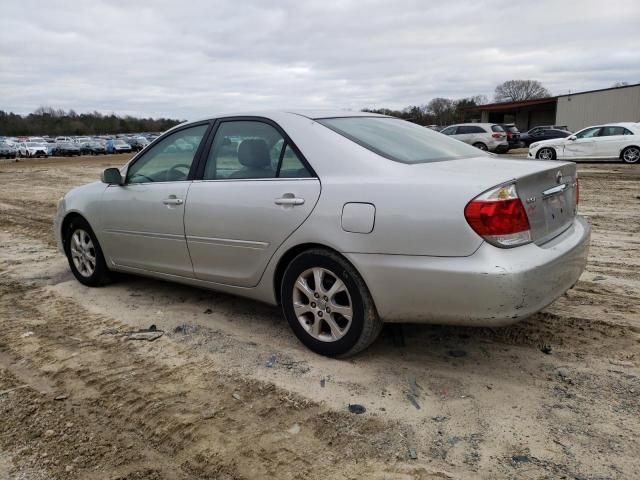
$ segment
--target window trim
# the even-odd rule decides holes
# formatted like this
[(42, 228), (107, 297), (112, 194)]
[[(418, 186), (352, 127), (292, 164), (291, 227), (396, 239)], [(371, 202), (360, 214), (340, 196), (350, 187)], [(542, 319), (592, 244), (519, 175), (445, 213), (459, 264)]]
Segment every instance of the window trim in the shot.
[[(125, 166), (125, 181), (122, 186), (137, 185), (149, 185), (163, 183), (172, 183), (177, 182), (192, 181), (196, 171), (196, 167), (203, 150), (205, 144), (212, 127), (211, 119), (177, 126), (165, 132), (148, 145), (147, 147), (136, 154)], [(152, 182), (144, 182), (128, 183), (129, 168), (151, 151), (151, 147), (174, 134), (187, 129), (204, 125), (208, 125), (196, 151), (191, 166), (187, 179), (174, 181)]]
[[(262, 181), (285, 180), (314, 179), (318, 179), (318, 176), (300, 150), (278, 123), (268, 118), (259, 116), (232, 116), (213, 119), (213, 124), (203, 145), (203, 150), (199, 156), (193, 179), (195, 181)], [(270, 178), (243, 179), (239, 178), (231, 179), (204, 179), (204, 174), (207, 161), (216, 135), (219, 128), (222, 123), (240, 121), (250, 121), (264, 123), (274, 128), (284, 139), (281, 157), (283, 156), (285, 145), (289, 145), (302, 163), (302, 165), (309, 171), (310, 177), (296, 178), (291, 177), (285, 178), (274, 177)], [(276, 174), (279, 174), (279, 167), (278, 170)], [(282, 157), (279, 162), (280, 165)]]

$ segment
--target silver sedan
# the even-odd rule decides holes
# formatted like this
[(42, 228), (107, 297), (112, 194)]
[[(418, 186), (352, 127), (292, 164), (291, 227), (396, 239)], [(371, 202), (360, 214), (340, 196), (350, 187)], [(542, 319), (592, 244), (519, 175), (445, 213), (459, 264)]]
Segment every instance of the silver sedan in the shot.
[(353, 112), (274, 112), (223, 116), (182, 124), (165, 133), (121, 168), (108, 168), (100, 181), (73, 189), (60, 200), (54, 227), (60, 250), (65, 253), (75, 277), (86, 286), (106, 285), (115, 271), (145, 275), (243, 296), (280, 306), (297, 337), (313, 351), (330, 356), (347, 356), (363, 350), (375, 340), (385, 322), (415, 322), (485, 326), (509, 325), (542, 309), (574, 285), (585, 267), (590, 235), (589, 225), (577, 214), (578, 184), (575, 163), (502, 159), (423, 127), (391, 117)]

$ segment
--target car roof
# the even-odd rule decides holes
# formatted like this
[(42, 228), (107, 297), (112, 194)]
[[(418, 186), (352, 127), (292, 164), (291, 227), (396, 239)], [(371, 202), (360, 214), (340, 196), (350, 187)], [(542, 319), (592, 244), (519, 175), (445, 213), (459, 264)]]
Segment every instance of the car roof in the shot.
[(613, 122), (611, 123), (607, 123), (598, 125), (594, 125), (586, 127), (585, 127), (581, 130), (583, 130), (587, 128), (597, 128), (604, 127), (619, 126), (629, 128), (636, 130), (640, 129), (640, 123), (630, 122)]
[(469, 125), (470, 126), (486, 126), (501, 125), (501, 124), (493, 122), (486, 123), (474, 122), (468, 122), (466, 123), (462, 123), (450, 125), (450, 127), (457, 126), (465, 126)]
[(177, 126), (181, 126), (216, 119), (234, 117), (241, 117), (245, 116), (270, 118), (280, 116), (283, 114), (295, 115), (314, 120), (330, 118), (367, 117), (394, 118), (390, 116), (367, 112), (335, 109), (287, 109), (285, 110), (244, 111), (236, 112), (223, 112), (200, 118), (184, 122)]

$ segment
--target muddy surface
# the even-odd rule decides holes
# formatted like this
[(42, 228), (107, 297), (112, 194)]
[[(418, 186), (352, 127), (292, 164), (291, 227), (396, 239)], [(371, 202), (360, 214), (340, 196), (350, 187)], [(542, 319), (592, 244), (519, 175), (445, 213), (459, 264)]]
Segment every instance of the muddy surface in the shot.
[[(297, 342), (277, 309), (235, 297), (143, 278), (123, 277), (108, 287), (88, 290), (73, 279), (64, 258), (54, 248), (52, 220), (57, 200), (68, 188), (97, 179), (103, 168), (124, 163), (125, 157), (32, 160), (0, 163), (0, 479), (250, 479), (255, 478), (316, 479), (567, 478), (601, 479), (640, 478), (640, 167), (615, 164), (580, 164), (581, 210), (594, 228), (589, 265), (576, 287), (538, 315), (510, 328), (481, 329), (407, 325), (386, 329), (372, 348), (350, 360), (331, 360), (312, 354)], [(132, 340), (131, 333), (153, 325), (164, 334), (154, 341)], [(366, 412), (357, 416), (348, 410), (349, 403), (364, 405)]]

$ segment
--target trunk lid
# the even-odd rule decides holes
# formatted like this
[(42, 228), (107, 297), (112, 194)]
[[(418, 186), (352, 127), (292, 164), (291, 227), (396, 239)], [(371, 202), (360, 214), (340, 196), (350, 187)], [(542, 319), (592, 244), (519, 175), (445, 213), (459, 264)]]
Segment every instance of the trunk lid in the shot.
[(576, 165), (572, 163), (563, 163), (561, 164), (554, 164), (543, 170), (517, 178), (516, 187), (520, 198), (525, 208), (530, 223), (532, 240), (537, 244), (542, 244), (560, 234), (573, 222), (577, 210), (576, 199)]
[[(432, 176), (437, 172), (451, 178), (451, 186), (467, 197), (465, 203), (491, 188), (514, 181), (520, 198), (526, 211), (530, 223), (532, 240), (539, 245), (562, 233), (572, 222), (576, 214), (576, 164), (571, 162), (516, 159), (489, 155), (472, 158), (413, 165), (407, 166), (407, 172), (414, 183), (424, 175)], [(560, 191), (548, 191), (558, 186)], [(561, 176), (560, 183), (556, 180), (559, 172)]]

